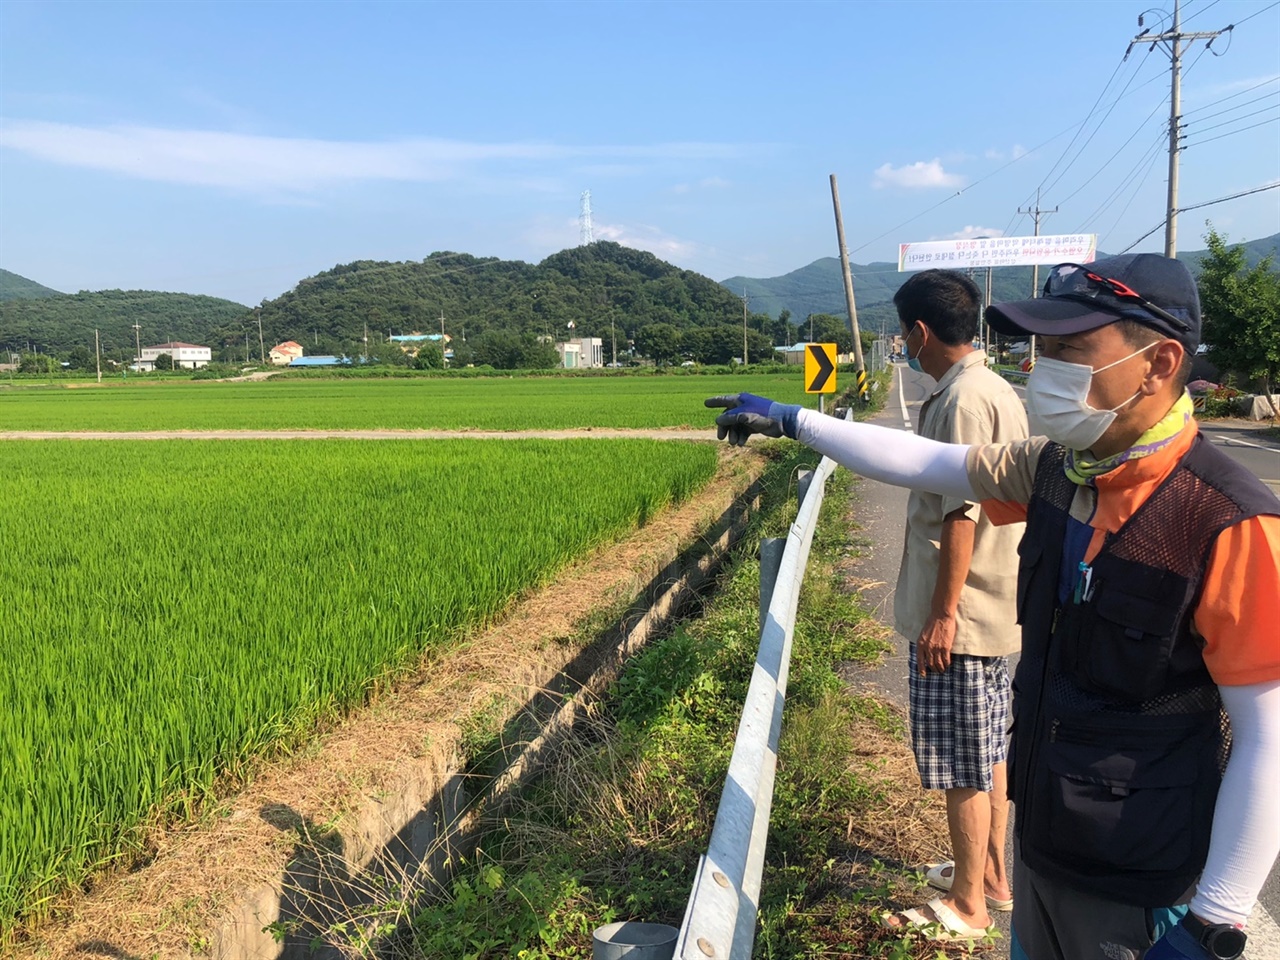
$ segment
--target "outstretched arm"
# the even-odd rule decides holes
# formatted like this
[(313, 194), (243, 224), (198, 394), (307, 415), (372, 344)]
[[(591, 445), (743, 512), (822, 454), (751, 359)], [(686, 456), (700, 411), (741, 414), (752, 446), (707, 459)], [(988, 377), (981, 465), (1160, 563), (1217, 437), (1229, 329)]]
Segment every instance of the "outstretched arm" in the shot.
[(796, 405), (782, 404), (748, 393), (711, 397), (704, 402), (707, 407), (726, 409), (716, 420), (718, 437), (742, 446), (751, 435), (784, 436), (797, 440), (860, 475), (894, 485), (966, 500), (978, 500), (965, 468), (969, 445), (941, 443), (907, 432), (836, 419)]
[(860, 475), (891, 484), (931, 493), (968, 500), (979, 500), (969, 480), (966, 464), (969, 445), (942, 443), (899, 430), (839, 420), (801, 407), (773, 403), (770, 417), (780, 420), (784, 433)]

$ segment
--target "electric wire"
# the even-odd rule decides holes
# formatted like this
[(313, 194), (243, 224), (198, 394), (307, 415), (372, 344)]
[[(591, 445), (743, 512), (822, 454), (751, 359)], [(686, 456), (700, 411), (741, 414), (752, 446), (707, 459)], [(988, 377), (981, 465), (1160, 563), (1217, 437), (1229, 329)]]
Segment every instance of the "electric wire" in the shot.
[(1240, 21), (1229, 25), (1225, 30), (1232, 30), (1236, 27), (1240, 26), (1244, 23), (1280, 5), (1280, 0), (1275, 1)]
[[(1276, 90), (1271, 92), (1241, 103), (1207, 115), (1191, 122), (1197, 123), (1233, 112), (1255, 103), (1271, 98), (1280, 97), (1280, 90)], [(1185, 118), (1194, 111), (1187, 111), (1183, 116), (1185, 125)]]
[(1140, 171), (1149, 170), (1155, 158), (1159, 156), (1162, 147), (1167, 141), (1165, 134), (1161, 131), (1143, 152), (1137, 161), (1121, 181), (1101, 203), (1092, 211), (1076, 232), (1086, 232), (1098, 219), (1102, 217), (1139, 175)]
[(1108, 237), (1115, 231), (1130, 207), (1141, 191), (1142, 187), (1147, 183), (1152, 169), (1161, 155), (1161, 151), (1157, 149), (1152, 154), (1145, 169), (1139, 177), (1135, 178), (1130, 196), (1103, 235)]
[[(1077, 128), (1071, 140), (1037, 187), (1038, 191), (1043, 190), (1045, 185), (1065, 159), (1072, 149), (1081, 134), (1098, 111), (1099, 107), (1128, 58), (1129, 50), (1125, 54), (1117, 64), (1111, 76), (1106, 83), (1085, 118)], [(1127, 90), (1133, 79), (1141, 69), (1141, 63), (1136, 63), (1124, 90)], [(1124, 94), (1123, 90), (1112, 104), (1111, 110)]]
[(1269, 84), (1280, 82), (1280, 74), (1266, 79), (1249, 87), (1229, 95), (1210, 102), (1199, 107), (1184, 112), (1184, 116), (1189, 115), (1246, 94)]
[(1280, 117), (1275, 117), (1245, 127), (1212, 137), (1188, 143), (1186, 147), (1203, 145), (1217, 140), (1273, 123), (1280, 121)]
[(1217, 4), (1221, 0), (1213, 0), (1208, 5), (1198, 10), (1181, 21), (1183, 26), (1184, 26), (1192, 20), (1206, 12)]
[(920, 218), (993, 177), (1014, 164), (1032, 155), (1074, 128), (1068, 127), (1033, 148), (1006, 162), (977, 180), (956, 191), (928, 208), (854, 248), (847, 251), (851, 255)]
[[(1265, 185), (1212, 200), (1180, 208), (1175, 212), (1179, 213), (1186, 212), (1270, 190), (1280, 188), (1280, 180)], [(1127, 253), (1144, 240), (1164, 227), (1167, 221), (1167, 217), (1120, 252), (1122, 254)]]
[[(1215, 124), (1197, 129), (1193, 134), (1196, 135), (1225, 126), (1227, 126), (1245, 119), (1275, 110), (1280, 109), (1280, 104), (1274, 104), (1228, 120)], [(1193, 136), (1190, 132), (1187, 136)]]
[(1090, 176), (1086, 178), (1076, 190), (1059, 201), (1059, 205), (1065, 204), (1089, 186), (1091, 186), (1102, 173), (1124, 150), (1135, 138), (1156, 113), (1168, 102), (1167, 96), (1162, 102), (1158, 103), (1144, 119), (1134, 126), (1133, 131), (1120, 147)]

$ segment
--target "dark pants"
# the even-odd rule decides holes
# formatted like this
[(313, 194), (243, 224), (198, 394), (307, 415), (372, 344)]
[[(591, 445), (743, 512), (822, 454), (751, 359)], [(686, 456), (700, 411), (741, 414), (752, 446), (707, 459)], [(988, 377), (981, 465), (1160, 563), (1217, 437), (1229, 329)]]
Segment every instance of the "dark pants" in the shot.
[(1010, 960), (1140, 960), (1147, 950), (1185, 911), (1185, 907), (1152, 909), (1128, 905), (1096, 897), (1036, 874), (1020, 860), (1015, 842), (1015, 858), (1012, 877), (1014, 896), (1013, 928), (1016, 941)]

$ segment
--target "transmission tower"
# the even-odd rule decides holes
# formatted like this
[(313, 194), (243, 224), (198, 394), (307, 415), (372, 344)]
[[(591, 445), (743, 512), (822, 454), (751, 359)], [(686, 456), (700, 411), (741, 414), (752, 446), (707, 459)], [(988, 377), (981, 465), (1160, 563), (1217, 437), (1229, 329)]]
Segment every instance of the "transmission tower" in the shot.
[(584, 190), (581, 195), (581, 200), (579, 221), (580, 231), (580, 245), (587, 245), (594, 242), (591, 207), (591, 195), (589, 190)]

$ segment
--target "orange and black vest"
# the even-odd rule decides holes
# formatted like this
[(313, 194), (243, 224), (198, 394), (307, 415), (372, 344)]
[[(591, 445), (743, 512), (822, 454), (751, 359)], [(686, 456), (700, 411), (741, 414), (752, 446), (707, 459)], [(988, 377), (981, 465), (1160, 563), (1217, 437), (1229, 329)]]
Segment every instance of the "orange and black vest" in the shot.
[(1060, 601), (1058, 585), (1070, 505), (1077, 488), (1064, 474), (1065, 449), (1049, 443), (1039, 459), (1024, 539), (1019, 548), (1018, 614), (1024, 640), (1014, 683), (1010, 792), (1016, 804), (1016, 830), (1022, 861), (1039, 874), (1108, 899), (1150, 908), (1175, 904), (1197, 879), (1206, 859), (1217, 793), (1230, 742), (1229, 724), (1191, 627), (1212, 547), (1223, 529), (1255, 515), (1280, 513), (1276, 498), (1260, 481), (1199, 436), (1188, 453), (1119, 530), (1109, 535), (1092, 563), (1091, 590)]

